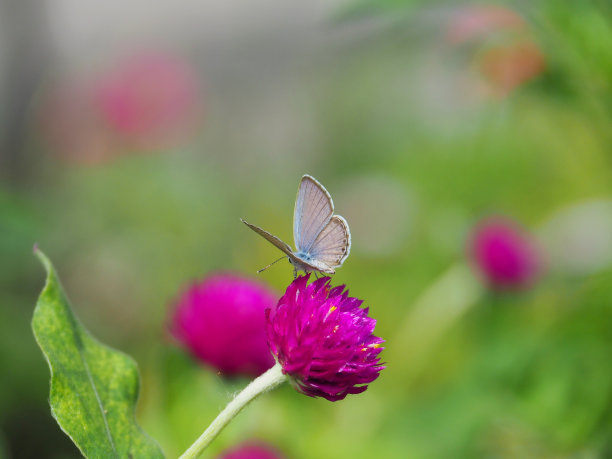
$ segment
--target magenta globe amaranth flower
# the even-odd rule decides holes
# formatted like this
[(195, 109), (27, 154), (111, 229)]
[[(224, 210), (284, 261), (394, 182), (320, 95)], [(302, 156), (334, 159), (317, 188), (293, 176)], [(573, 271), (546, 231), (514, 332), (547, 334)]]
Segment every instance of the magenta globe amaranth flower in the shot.
[(249, 442), (235, 448), (225, 451), (217, 459), (283, 459), (284, 457), (282, 454), (272, 447), (260, 442)]
[(190, 286), (180, 294), (172, 319), (171, 332), (195, 357), (228, 376), (240, 375), (257, 376), (272, 366), (274, 362), (267, 345), (265, 327), (265, 310), (276, 303), (278, 295), (261, 283), (231, 274), (218, 274)]
[(519, 289), (531, 286), (541, 271), (541, 262), (536, 244), (532, 237), (516, 223), (509, 219), (501, 217), (492, 217), (486, 219), (477, 225), (472, 236), (468, 250), (476, 268), (490, 286), (496, 289)]
[(290, 376), (297, 388), (306, 395), (323, 397), (331, 401), (341, 400), (348, 394), (356, 394), (365, 391), (368, 384), (375, 380), (383, 368), (379, 356), (384, 340), (373, 335), (376, 321), (368, 316), (368, 308), (361, 308), (362, 300), (349, 297), (344, 285), (332, 288), (328, 276), (308, 284), (309, 275), (298, 277), (288, 288), (276, 307), (266, 310), (268, 343), (272, 352), (282, 367), (283, 373)]

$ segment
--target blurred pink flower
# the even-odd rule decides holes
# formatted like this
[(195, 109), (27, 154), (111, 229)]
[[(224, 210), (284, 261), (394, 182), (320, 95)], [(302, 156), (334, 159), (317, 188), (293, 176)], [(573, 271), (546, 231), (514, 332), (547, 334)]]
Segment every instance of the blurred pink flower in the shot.
[(159, 53), (142, 53), (118, 62), (111, 70), (99, 78), (93, 89), (97, 108), (103, 120), (117, 133), (138, 146), (153, 147), (163, 146), (181, 139), (195, 128), (199, 100), (197, 78), (192, 68), (176, 56)]
[(242, 445), (224, 452), (217, 459), (283, 459), (284, 457), (281, 453), (269, 446), (258, 442), (256, 443), (246, 443)]
[(481, 91), (485, 96), (503, 97), (519, 86), (543, 73), (546, 67), (546, 59), (541, 49), (534, 40), (527, 21), (518, 13), (506, 7), (490, 5), (468, 5), (455, 10), (446, 28), (445, 39), (452, 52), (457, 53), (459, 47), (468, 47), (470, 63), (480, 81)]
[(265, 328), (265, 309), (274, 306), (278, 299), (278, 295), (261, 283), (232, 274), (217, 274), (191, 285), (182, 292), (176, 302), (170, 327), (172, 334), (192, 354), (202, 362), (211, 366), (227, 376), (242, 375), (256, 377), (274, 365), (274, 361), (267, 344)]
[(501, 290), (526, 288), (532, 285), (541, 270), (541, 260), (534, 239), (515, 222), (509, 219), (501, 217), (490, 217), (480, 222), (476, 227), (473, 233), (468, 247), (469, 255), (478, 271), (492, 288)]
[(110, 67), (92, 75), (75, 74), (49, 86), (44, 92), (36, 109), (45, 141), (56, 155), (67, 161), (89, 164), (97, 164), (136, 150), (147, 150), (171, 147), (185, 140), (195, 132), (202, 110), (197, 77), (194, 70), (185, 62), (175, 56), (158, 52), (136, 54), (130, 59), (120, 60)]
[(455, 11), (447, 28), (446, 33), (446, 39), (453, 44), (460, 44), (472, 40), (477, 39), (495, 32), (506, 29), (523, 29), (526, 24), (523, 18), (515, 12), (508, 8), (496, 5), (468, 5)]

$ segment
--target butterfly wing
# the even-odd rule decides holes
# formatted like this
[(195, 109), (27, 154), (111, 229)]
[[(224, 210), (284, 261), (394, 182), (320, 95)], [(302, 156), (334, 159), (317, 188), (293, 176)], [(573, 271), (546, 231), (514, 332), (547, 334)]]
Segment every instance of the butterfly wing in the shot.
[(315, 271), (327, 274), (335, 274), (335, 270), (331, 267), (324, 263), (317, 260), (304, 261), (304, 260), (297, 258), (297, 261), (292, 262), (293, 265), (297, 267), (298, 270), (302, 270), (305, 272), (310, 272)]
[(294, 211), (294, 239), (297, 251), (302, 252), (309, 253), (318, 236), (330, 221), (332, 217), (334, 208), (332, 199), (330, 195), (324, 187), (315, 179), (308, 175), (304, 175), (299, 185)]
[(241, 221), (251, 229), (263, 237), (275, 246), (293, 259), (295, 257), (292, 250), (290, 246), (281, 240), (277, 237), (255, 225), (249, 223), (241, 219)]
[(310, 254), (313, 260), (319, 263), (322, 263), (332, 268), (341, 266), (350, 253), (351, 241), (351, 234), (347, 223), (345, 219), (338, 215), (334, 215), (316, 238), (310, 250)]
[(305, 261), (297, 257), (292, 251), (291, 247), (277, 237), (255, 225), (249, 223), (241, 219), (241, 221), (251, 229), (263, 237), (286, 254), (297, 269), (305, 271), (317, 271), (329, 274), (334, 274), (334, 269), (324, 263), (317, 261), (318, 260)]

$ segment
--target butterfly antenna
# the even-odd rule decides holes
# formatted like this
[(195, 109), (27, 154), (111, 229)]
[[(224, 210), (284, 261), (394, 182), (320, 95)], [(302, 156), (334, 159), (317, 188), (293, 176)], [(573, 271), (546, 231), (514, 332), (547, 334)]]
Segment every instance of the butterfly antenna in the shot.
[(260, 273), (272, 266), (274, 264), (283, 259), (288, 258), (287, 256), (282, 256), (282, 257), (276, 260), (263, 268), (258, 270), (257, 273)]

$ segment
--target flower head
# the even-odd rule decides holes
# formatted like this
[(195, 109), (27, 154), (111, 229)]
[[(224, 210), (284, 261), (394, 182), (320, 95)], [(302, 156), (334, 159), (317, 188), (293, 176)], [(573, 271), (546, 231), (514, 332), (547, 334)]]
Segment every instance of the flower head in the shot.
[(222, 453), (218, 459), (283, 459), (284, 456), (274, 449), (269, 446), (262, 443), (247, 443)]
[(474, 232), (468, 249), (477, 269), (492, 287), (498, 289), (518, 289), (530, 286), (540, 272), (540, 260), (536, 246), (530, 235), (525, 232), (519, 225), (508, 219), (500, 217), (493, 217), (485, 220), (478, 225)]
[(228, 376), (238, 375), (257, 376), (275, 364), (266, 343), (265, 324), (265, 309), (274, 305), (278, 296), (263, 284), (231, 274), (217, 274), (206, 279), (202, 282), (193, 284), (180, 294), (172, 319), (171, 332), (194, 356)]
[(309, 396), (320, 396), (332, 401), (342, 400), (348, 394), (356, 394), (365, 391), (368, 384), (375, 380), (382, 369), (379, 356), (384, 340), (373, 335), (376, 321), (368, 316), (368, 308), (361, 308), (362, 300), (349, 297), (344, 285), (332, 288), (328, 276), (308, 284), (309, 275), (299, 277), (290, 284), (277, 306), (266, 310), (268, 343), (272, 352), (283, 368), (283, 372), (291, 377), (298, 390)]

